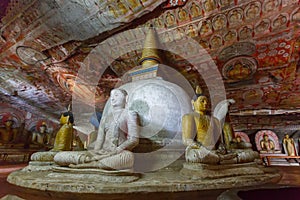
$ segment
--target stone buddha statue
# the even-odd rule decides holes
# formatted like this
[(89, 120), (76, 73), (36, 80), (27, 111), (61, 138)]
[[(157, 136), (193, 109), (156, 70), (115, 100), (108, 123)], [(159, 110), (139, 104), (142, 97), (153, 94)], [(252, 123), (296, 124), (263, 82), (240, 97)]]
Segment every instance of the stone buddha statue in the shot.
[[(203, 95), (201, 90), (198, 86), (196, 89), (196, 94), (192, 101), (194, 112), (184, 115), (182, 119), (182, 123), (183, 143), (187, 146), (185, 154), (187, 162), (209, 164), (215, 165), (216, 164), (229, 164), (251, 162), (258, 158), (258, 153), (251, 150), (232, 150), (229, 152), (225, 151), (213, 150), (217, 148), (215, 145), (222, 133), (222, 118), (215, 116), (211, 116), (206, 113), (208, 106), (208, 101), (207, 97)], [(228, 110), (228, 105), (224, 104), (227, 108), (223, 113), (223, 117), (225, 117)], [(216, 105), (216, 108), (221, 106)]]
[(139, 126), (138, 117), (136, 113), (125, 108), (127, 100), (127, 92), (122, 89), (115, 89), (111, 91), (110, 101), (112, 108), (111, 112), (106, 117), (101, 119), (98, 135), (93, 150), (77, 152), (70, 152), (68, 151), (57, 153), (53, 160), (60, 166), (68, 166), (74, 168), (95, 168), (112, 170), (129, 169), (133, 167), (134, 161), (134, 156), (131, 151), (139, 142)]
[(13, 118), (9, 116), (5, 116), (3, 120), (5, 127), (1, 127), (0, 130), (0, 142), (4, 144), (11, 143), (12, 143), (17, 139), (18, 135), (19, 132), (17, 128), (13, 128), (13, 124), (14, 124)]

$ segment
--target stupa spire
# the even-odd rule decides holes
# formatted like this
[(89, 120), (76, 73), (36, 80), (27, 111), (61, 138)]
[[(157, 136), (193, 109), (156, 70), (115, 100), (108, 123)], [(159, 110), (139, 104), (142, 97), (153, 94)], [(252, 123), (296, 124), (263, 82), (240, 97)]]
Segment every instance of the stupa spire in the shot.
[(157, 33), (155, 29), (151, 24), (150, 26), (145, 39), (144, 46), (142, 52), (142, 56), (140, 60), (140, 63), (144, 69), (145, 68), (155, 65), (156, 65), (161, 63), (161, 59), (159, 55), (159, 53), (160, 45)]

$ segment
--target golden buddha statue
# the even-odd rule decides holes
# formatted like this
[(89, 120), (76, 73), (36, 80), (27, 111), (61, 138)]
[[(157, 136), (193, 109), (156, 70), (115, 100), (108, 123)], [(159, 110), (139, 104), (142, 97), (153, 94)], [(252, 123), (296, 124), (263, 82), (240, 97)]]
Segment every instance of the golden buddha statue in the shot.
[(261, 147), (262, 151), (260, 152), (270, 152), (274, 153), (275, 151), (275, 145), (273, 141), (269, 139), (269, 137), (266, 133), (265, 135), (264, 133), (263, 138), (260, 142)]
[(193, 140), (195, 136), (196, 141), (204, 145), (204, 146), (213, 148), (216, 141), (213, 139), (219, 136), (213, 137), (215, 133), (219, 133), (221, 131), (221, 127), (219, 122), (217, 119), (206, 114), (208, 106), (208, 101), (207, 97), (202, 94), (201, 88), (198, 85), (196, 89), (196, 94), (192, 101), (192, 105), (194, 110), (194, 112), (183, 116), (182, 123), (183, 139), (184, 145), (189, 145)]
[(5, 116), (3, 120), (5, 127), (1, 127), (0, 130), (1, 141), (0, 142), (5, 144), (8, 143), (12, 143), (17, 139), (19, 132), (17, 128), (13, 128), (13, 126), (14, 122), (12, 117), (10, 116)]
[(290, 138), (288, 134), (285, 134), (284, 138), (282, 143), (284, 148), (285, 153), (289, 155), (287, 156), (297, 156), (297, 152), (293, 138)]
[(52, 151), (68, 151), (72, 150), (73, 134), (73, 126), (74, 120), (72, 112), (70, 110), (70, 106), (68, 110), (68, 111), (62, 114), (60, 120), (61, 127), (57, 133), (55, 138), (54, 145)]
[(208, 101), (207, 97), (203, 95), (201, 89), (197, 86), (196, 90), (196, 94), (192, 100), (192, 104), (194, 111), (183, 116), (182, 120), (182, 124), (183, 144), (187, 146), (185, 153), (186, 159), (187, 162), (209, 164), (213, 165), (218, 164), (228, 164), (243, 163), (252, 162), (259, 157), (257, 152), (253, 151), (250, 149), (232, 149), (230, 153), (226, 150), (225, 145), (221, 143), (218, 148), (218, 150), (213, 150), (217, 147), (215, 145), (222, 133), (222, 122), (224, 119), (228, 110), (229, 103), (233, 103), (235, 100), (225, 100), (220, 102), (216, 107), (214, 112), (214, 116), (210, 116), (206, 114), (208, 105)]

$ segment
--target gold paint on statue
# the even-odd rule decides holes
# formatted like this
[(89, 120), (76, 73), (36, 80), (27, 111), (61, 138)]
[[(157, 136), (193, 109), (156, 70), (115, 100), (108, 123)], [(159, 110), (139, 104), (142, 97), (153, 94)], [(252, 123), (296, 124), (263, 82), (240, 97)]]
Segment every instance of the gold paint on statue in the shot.
[(142, 56), (140, 60), (140, 64), (141, 63), (143, 68), (151, 67), (152, 66), (161, 63), (161, 60), (159, 56), (159, 45), (156, 31), (155, 30), (153, 27), (149, 27), (149, 29), (145, 39), (144, 46), (142, 52)]
[(189, 145), (190, 144), (196, 139), (196, 141), (202, 143), (204, 146), (209, 147), (213, 147), (215, 138), (214, 133), (218, 133), (221, 129), (221, 127), (219, 121), (213, 117), (208, 116), (206, 113), (208, 106), (208, 101), (207, 97), (202, 94), (202, 89), (198, 86), (197, 85), (196, 92), (196, 99), (192, 99), (192, 104), (195, 112), (187, 114), (183, 116), (182, 123), (183, 141), (185, 145)]
[(69, 111), (61, 115), (60, 122), (62, 126), (61, 127), (57, 133), (52, 151), (68, 151), (72, 150), (73, 132), (73, 117), (69, 107)]

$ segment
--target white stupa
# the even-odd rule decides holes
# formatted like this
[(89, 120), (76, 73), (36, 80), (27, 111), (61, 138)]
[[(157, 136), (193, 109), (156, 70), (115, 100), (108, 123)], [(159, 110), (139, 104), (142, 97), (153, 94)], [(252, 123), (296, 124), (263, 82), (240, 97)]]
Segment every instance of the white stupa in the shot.
[[(119, 87), (126, 90), (129, 97), (127, 106), (129, 109), (137, 112), (140, 118), (141, 124), (140, 145), (134, 150), (137, 153), (136, 160), (140, 157), (145, 160), (148, 155), (152, 159), (157, 156), (164, 159), (163, 153), (170, 154), (174, 155), (174, 151), (181, 152), (175, 155), (176, 158), (172, 158), (172, 162), (179, 158), (184, 153), (184, 149), (181, 138), (181, 119), (184, 114), (191, 112), (191, 107), (190, 98), (186, 92), (186, 91), (176, 84), (165, 80), (159, 76), (161, 70), (169, 75), (173, 73), (177, 83), (179, 78), (181, 83), (188, 87), (192, 88), (180, 73), (169, 67), (162, 65), (159, 55), (159, 42), (155, 29), (150, 27), (146, 37), (141, 59), (140, 62), (142, 66), (126, 73), (131, 77), (132, 81)], [(110, 101), (108, 100), (103, 112), (103, 119), (111, 109)], [(154, 161), (154, 164), (161, 161)], [(166, 165), (171, 163), (166, 161)], [(156, 152), (159, 148), (160, 150)]]

